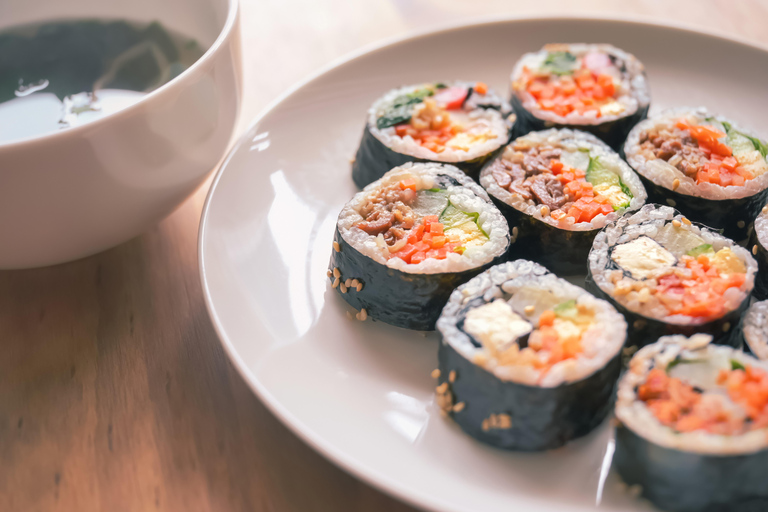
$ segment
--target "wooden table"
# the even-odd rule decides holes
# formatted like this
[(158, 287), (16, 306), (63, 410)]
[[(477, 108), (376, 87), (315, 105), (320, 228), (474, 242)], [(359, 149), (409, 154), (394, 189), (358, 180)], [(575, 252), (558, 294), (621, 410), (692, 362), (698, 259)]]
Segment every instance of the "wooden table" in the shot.
[[(288, 431), (251, 392), (227, 360), (206, 313), (198, 277), (196, 245), (199, 218), (208, 183), (172, 215), (144, 235), (107, 252), (77, 262), (39, 270), (0, 272), (0, 511), (296, 511), (399, 511), (414, 510), (337, 469)], [(382, 38), (480, 15), (555, 13), (568, 12), (649, 16), (661, 20), (677, 20), (767, 43), (768, 2), (629, 0), (595, 0), (578, 2), (563, 0), (512, 1), (426, 0), (243, 0), (245, 95), (240, 129), (287, 87), (341, 55)]]

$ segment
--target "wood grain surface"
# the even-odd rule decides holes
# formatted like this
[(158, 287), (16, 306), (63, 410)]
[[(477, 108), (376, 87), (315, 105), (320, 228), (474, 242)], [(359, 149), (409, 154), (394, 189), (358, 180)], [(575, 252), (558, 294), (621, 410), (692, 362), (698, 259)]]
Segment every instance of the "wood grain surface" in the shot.
[[(322, 458), (280, 424), (251, 392), (229, 363), (207, 316), (198, 275), (196, 247), (199, 217), (208, 183), (166, 220), (142, 236), (102, 254), (65, 265), (36, 270), (0, 272), (0, 511), (363, 511), (408, 511), (413, 509), (355, 479)], [(636, 15), (682, 22), (768, 44), (768, 2), (713, 0), (538, 1), (400, 0), (242, 0), (245, 94), (240, 129), (290, 85), (349, 51), (387, 37), (483, 15), (505, 14), (520, 15), (570, 13), (612, 15)]]

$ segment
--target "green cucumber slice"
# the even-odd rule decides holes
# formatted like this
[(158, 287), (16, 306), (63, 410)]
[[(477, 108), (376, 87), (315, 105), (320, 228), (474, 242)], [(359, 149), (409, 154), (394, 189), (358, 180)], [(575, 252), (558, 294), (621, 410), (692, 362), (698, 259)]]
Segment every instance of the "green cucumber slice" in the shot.
[(476, 212), (467, 213), (460, 210), (449, 202), (439, 217), (439, 221), (443, 224), (445, 230), (463, 226), (469, 222), (473, 224), (481, 234), (487, 238), (490, 236), (479, 226), (477, 222), (480, 214)]
[(711, 244), (706, 244), (706, 243), (695, 247), (686, 253), (689, 256), (696, 257), (702, 254), (712, 253), (714, 252), (713, 248)]

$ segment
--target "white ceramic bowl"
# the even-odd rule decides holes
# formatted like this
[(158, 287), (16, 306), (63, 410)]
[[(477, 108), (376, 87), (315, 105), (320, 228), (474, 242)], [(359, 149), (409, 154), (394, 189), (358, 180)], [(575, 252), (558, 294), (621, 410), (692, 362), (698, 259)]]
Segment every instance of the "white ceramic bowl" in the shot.
[(0, 145), (0, 268), (19, 268), (49, 265), (90, 255), (133, 238), (170, 213), (198, 187), (221, 159), (230, 141), (238, 115), (242, 90), (238, 0), (1, 0), (0, 5), (0, 30), (15, 25), (65, 18), (125, 19), (143, 22), (157, 20), (167, 28), (196, 39), (208, 51), (185, 72), (126, 109), (87, 124), (43, 136)]

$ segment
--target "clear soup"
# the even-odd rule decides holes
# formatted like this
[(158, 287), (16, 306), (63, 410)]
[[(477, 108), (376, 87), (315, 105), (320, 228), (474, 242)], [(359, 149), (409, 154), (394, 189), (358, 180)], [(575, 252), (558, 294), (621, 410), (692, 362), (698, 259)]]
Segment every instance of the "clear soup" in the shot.
[(156, 22), (142, 24), (124, 21), (90, 20), (69, 20), (14, 27), (0, 32), (0, 144), (35, 137), (93, 121), (134, 104), (145, 95), (179, 75), (203, 55), (204, 49), (193, 39), (171, 31)]

